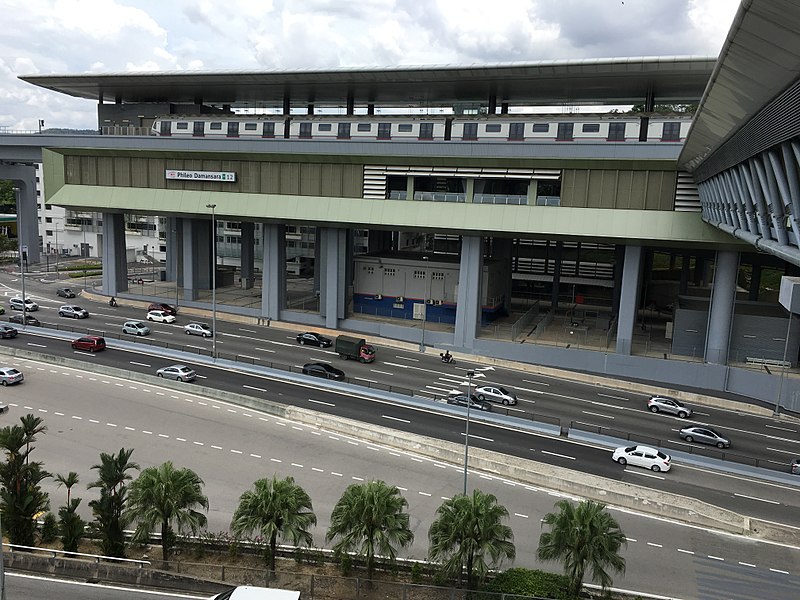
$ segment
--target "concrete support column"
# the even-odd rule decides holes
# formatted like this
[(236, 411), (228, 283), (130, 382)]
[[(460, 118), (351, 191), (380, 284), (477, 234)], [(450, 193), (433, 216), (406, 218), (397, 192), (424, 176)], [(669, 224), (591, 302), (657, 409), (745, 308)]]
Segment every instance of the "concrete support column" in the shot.
[(184, 299), (188, 301), (195, 300), (199, 297), (199, 290), (209, 290), (211, 286), (212, 252), (213, 237), (211, 229), (211, 221), (203, 219), (192, 219), (184, 218), (182, 222), (183, 262), (183, 277)]
[(320, 288), (320, 311), (325, 320), (326, 328), (337, 329), (339, 319), (345, 318), (345, 307), (347, 244), (347, 230), (342, 228), (331, 228), (327, 227), (319, 229), (321, 244), (320, 254), (322, 261)]
[(463, 236), (461, 242), (460, 266), (454, 339), (454, 345), (458, 347), (473, 348), (477, 335), (477, 329), (480, 321), (482, 292), (481, 287), (483, 267), (483, 238), (479, 236)]
[(563, 251), (563, 242), (556, 242), (554, 264), (551, 294), (551, 310), (557, 310), (559, 302), (560, 280), (562, 267)]
[(492, 243), (492, 258), (502, 261), (503, 269), (502, 271), (503, 283), (502, 287), (504, 299), (503, 305), (506, 312), (510, 312), (511, 304), (512, 286), (513, 282), (512, 275), (513, 238), (493, 238)]
[(624, 264), (620, 300), (620, 306), (618, 314), (616, 350), (617, 354), (632, 355), (632, 343), (633, 333), (638, 313), (638, 303), (641, 272), (643, 261), (643, 248), (639, 246), (625, 245)]
[(166, 278), (169, 281), (176, 281), (178, 272), (178, 235), (179, 219), (175, 217), (168, 217), (166, 220), (166, 264), (165, 262)]
[(465, 203), (474, 203), (474, 193), (475, 181), (473, 178), (469, 178), (466, 180), (465, 193)]
[(13, 164), (4, 164), (0, 160), (0, 180), (12, 180), (13, 186), (19, 189), (17, 197), (18, 233), (21, 246), (27, 246), (27, 265), (35, 264), (40, 262), (39, 239), (36, 191), (36, 170), (33, 165)]
[(262, 299), (261, 314), (263, 318), (280, 320), (280, 313), (284, 306), (284, 301), (286, 293), (286, 285), (285, 226), (265, 223), (262, 227), (262, 241), (263, 255), (262, 274), (263, 278), (262, 289)]
[(115, 296), (128, 289), (127, 266), (124, 215), (120, 213), (103, 213), (103, 243), (102, 260), (103, 268), (102, 279), (103, 291), (108, 295)]
[(406, 185), (406, 200), (414, 200), (414, 190), (415, 192), (414, 186), (415, 180), (414, 176), (407, 176)]
[(253, 289), (255, 278), (254, 260), (255, 252), (254, 222), (240, 222), (241, 230), (241, 285), (242, 289)]
[(729, 251), (719, 251), (717, 255), (707, 333), (705, 359), (708, 363), (725, 365), (727, 363), (731, 324), (734, 306), (738, 260), (738, 253)]
[(612, 293), (612, 310), (613, 314), (619, 314), (622, 284), (622, 278), (624, 270), (625, 252), (625, 246), (617, 245), (614, 251), (614, 285)]
[(749, 293), (749, 301), (758, 301), (760, 287), (762, 268), (760, 263), (754, 262), (752, 266), (751, 279)]

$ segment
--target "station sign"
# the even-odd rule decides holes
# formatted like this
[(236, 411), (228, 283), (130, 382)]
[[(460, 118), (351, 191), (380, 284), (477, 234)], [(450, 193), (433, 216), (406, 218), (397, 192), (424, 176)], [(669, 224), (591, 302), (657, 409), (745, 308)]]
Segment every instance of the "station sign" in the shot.
[(166, 179), (171, 180), (198, 181), (211, 181), (236, 182), (236, 172), (230, 172), (195, 171), (187, 170), (183, 170), (169, 169), (165, 171)]

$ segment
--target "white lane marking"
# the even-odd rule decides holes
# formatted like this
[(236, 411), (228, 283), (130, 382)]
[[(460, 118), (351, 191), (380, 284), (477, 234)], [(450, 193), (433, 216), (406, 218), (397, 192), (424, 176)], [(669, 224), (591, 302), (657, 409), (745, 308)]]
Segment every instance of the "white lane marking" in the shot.
[(419, 359), (408, 357), (397, 355), (394, 357), (401, 360), (404, 360), (416, 362), (420, 362)]
[[(515, 386), (513, 390), (528, 392), (534, 394), (542, 395), (546, 392), (544, 392), (540, 390), (534, 390), (532, 389)], [(533, 402), (535, 401), (531, 401), (529, 402)]]
[(271, 349), (267, 349), (256, 347), (255, 350), (263, 352), (271, 353), (275, 353), (276, 351)]
[(142, 432), (143, 434), (152, 435), (153, 432), (152, 431), (142, 430)]
[(384, 365), (389, 366), (401, 368), (409, 368), (409, 366), (396, 363), (389, 362), (385, 362)]
[(176, 441), (186, 442), (187, 440), (187, 439), (179, 437), (175, 437)]
[[(196, 441), (193, 441), (193, 444), (196, 445), (200, 446), (204, 446), (204, 443)], [(214, 448), (214, 446), (211, 447)], [(219, 449), (221, 449), (220, 447)]]
[(254, 334), (258, 333), (257, 331), (243, 328), (239, 328), (240, 331), (243, 331), (249, 333), (254, 333)]
[(246, 355), (238, 355), (244, 358), (250, 359), (253, 360), (261, 360), (257, 357)]
[(340, 477), (344, 476), (340, 473), (336, 472), (331, 472), (331, 475)]
[(215, 445), (210, 446), (214, 449), (221, 450), (222, 450), (222, 447), (217, 446)]
[(301, 464), (297, 463), (291, 463), (291, 466), (300, 468), (304, 468), (305, 467)]
[(324, 473), (324, 470), (319, 468), (313, 467), (312, 466), (312, 471), (323, 473)]
[(789, 573), (788, 571), (772, 568), (768, 569), (772, 572), (788, 575)]
[(230, 450), (231, 453), (240, 454), (240, 455), (244, 453), (243, 452), (239, 450), (233, 449)]
[(695, 411), (694, 410), (693, 415), (697, 415), (709, 417), (710, 415), (710, 413), (706, 413)]
[(665, 478), (661, 476), (656, 475), (647, 472), (630, 470), (626, 468), (625, 473), (635, 474), (638, 475), (646, 477), (655, 478), (655, 479), (664, 480)]
[(647, 542), (647, 545), (650, 546), (659, 548), (663, 548), (663, 545), (655, 543), (649, 542)]
[(394, 417), (386, 415), (381, 415), (382, 417), (383, 418), (391, 420), (396, 421), (407, 423), (410, 423), (410, 420)]
[(73, 415), (71, 419), (82, 420), (82, 417)]
[(372, 372), (385, 375), (392, 376), (393, 376), (393, 373), (382, 371), (375, 369), (370, 369), (371, 371)]
[(724, 558), (711, 555), (707, 555), (708, 558), (712, 560), (715, 560), (724, 562)]
[(588, 415), (609, 419), (615, 419), (615, 416), (605, 415), (598, 413), (587, 411), (581, 411), (585, 414), (589, 414)]
[(327, 402), (312, 399), (308, 399), (309, 402), (313, 403), (320, 404), (333, 407), (335, 406), (335, 404)]
[(258, 459), (262, 458), (261, 455), (250, 453), (250, 457), (256, 458)]
[(524, 382), (529, 383), (536, 385), (539, 385), (548, 387), (551, 385), (548, 383), (541, 382), (539, 381), (527, 380), (523, 379)]
[(94, 419), (89, 419), (89, 422), (92, 423), (97, 423), (95, 424), (99, 423), (99, 421)]
[(696, 554), (693, 552), (695, 551), (686, 550), (679, 548), (676, 550), (681, 553), (692, 555)]
[(262, 392), (267, 392), (267, 390), (265, 389), (252, 386), (248, 385), (243, 385), (242, 387), (246, 389), (249, 389)]
[(48, 346), (45, 346), (47, 345), (28, 342), (27, 345), (30, 346), (45, 348)]
[(552, 452), (542, 450), (541, 453), (566, 459), (572, 460), (576, 460), (576, 458), (574, 457), (569, 456)]
[[(495, 440), (493, 439), (475, 435), (474, 434), (470, 434), (469, 438), (481, 440), (489, 442), (494, 442)], [(461, 435), (464, 436), (463, 432)]]
[(739, 561), (738, 563), (739, 565), (754, 568), (756, 568), (756, 565), (751, 563), (747, 563)]
[(598, 393), (598, 396), (603, 397), (620, 400), (625, 401), (630, 401), (630, 399), (628, 398), (601, 393)]
[(770, 447), (766, 447), (767, 450), (775, 452), (793, 455), (795, 455), (798, 453), (795, 451), (789, 451)]
[(779, 505), (781, 503), (776, 501), (745, 495), (737, 493), (734, 493), (734, 496), (747, 499), (758, 501), (766, 503), (775, 505)]
[(529, 518), (529, 516), (524, 514), (518, 513), (514, 513), (514, 517), (515, 516), (527, 519)]
[(152, 366), (149, 364), (134, 361), (130, 361), (129, 360), (130, 364), (139, 366), (148, 367), (148, 368)]
[(784, 431), (790, 432), (797, 433), (797, 430), (796, 430), (789, 428), (775, 426), (767, 424), (765, 424), (765, 428), (769, 428)]
[(356, 377), (355, 380), (368, 382), (370, 383), (377, 384), (378, 382), (374, 380), (370, 380), (370, 379)]

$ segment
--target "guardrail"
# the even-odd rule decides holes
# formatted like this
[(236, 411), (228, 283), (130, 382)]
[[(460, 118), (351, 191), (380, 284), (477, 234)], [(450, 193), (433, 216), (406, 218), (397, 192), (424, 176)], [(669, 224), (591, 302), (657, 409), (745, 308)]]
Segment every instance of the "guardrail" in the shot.
[(12, 553), (16, 550), (23, 550), (29, 553), (34, 552), (42, 554), (50, 554), (52, 559), (58, 556), (64, 556), (70, 558), (93, 558), (95, 563), (106, 562), (111, 562), (135, 564), (140, 568), (147, 566), (151, 566), (150, 560), (142, 560), (122, 558), (100, 555), (66, 551), (55, 549), (36, 547), (32, 547), (4, 542), (3, 541), (2, 546)]

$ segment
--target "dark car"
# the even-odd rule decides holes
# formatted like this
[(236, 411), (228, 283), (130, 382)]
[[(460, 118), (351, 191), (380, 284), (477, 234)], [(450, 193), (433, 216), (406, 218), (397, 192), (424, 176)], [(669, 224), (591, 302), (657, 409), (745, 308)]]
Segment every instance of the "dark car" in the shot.
[(85, 350), (90, 352), (94, 352), (104, 350), (106, 346), (104, 338), (99, 336), (86, 336), (74, 340), (71, 344), (73, 349), (80, 350)]
[(65, 298), (75, 298), (76, 296), (74, 292), (69, 288), (59, 288), (56, 292), (57, 296)]
[(302, 345), (311, 345), (326, 348), (332, 346), (332, 340), (314, 332), (305, 332), (297, 335), (297, 342)]
[(303, 374), (336, 380), (345, 380), (345, 373), (339, 369), (325, 363), (308, 363), (303, 366), (302, 371)]
[(16, 314), (9, 317), (9, 322), (24, 325), (41, 326), (41, 322), (36, 318), (28, 314)]
[(169, 304), (161, 303), (152, 303), (148, 306), (147, 311), (161, 311), (165, 312), (174, 316), (177, 315), (177, 309)]
[(13, 338), (17, 336), (18, 330), (12, 327), (5, 325), (0, 325), (0, 338)]
[(449, 404), (467, 407), (469, 401), (469, 408), (473, 410), (490, 411), (492, 410), (491, 402), (479, 400), (475, 395), (469, 396), (464, 393), (461, 394), (452, 394), (447, 399), (447, 403)]

